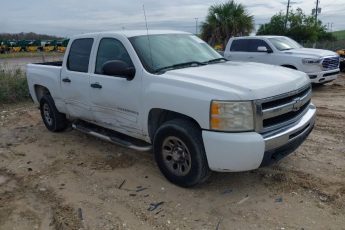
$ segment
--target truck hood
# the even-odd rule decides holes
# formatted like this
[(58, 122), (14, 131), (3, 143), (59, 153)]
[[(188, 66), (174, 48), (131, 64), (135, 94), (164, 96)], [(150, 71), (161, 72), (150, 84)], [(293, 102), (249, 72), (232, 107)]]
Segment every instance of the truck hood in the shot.
[(229, 61), (225, 63), (211, 64), (203, 66), (186, 68), (169, 71), (162, 75), (171, 80), (183, 81), (184, 85), (189, 84), (201, 86), (208, 93), (216, 94), (214, 99), (231, 100), (250, 100), (261, 99), (278, 95), (298, 89), (311, 82), (305, 73), (287, 68), (276, 66), (257, 63), (250, 63)]
[(305, 57), (318, 58), (320, 58), (328, 56), (338, 56), (338, 54), (334, 52), (327, 50), (320, 49), (304, 48), (298, 48), (300, 49), (296, 49), (284, 51), (283, 52), (287, 54), (297, 55)]

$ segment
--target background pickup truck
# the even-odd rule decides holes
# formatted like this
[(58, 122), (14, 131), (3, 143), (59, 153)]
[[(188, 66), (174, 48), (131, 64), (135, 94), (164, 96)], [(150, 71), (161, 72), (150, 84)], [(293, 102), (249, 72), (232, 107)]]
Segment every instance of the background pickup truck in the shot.
[(337, 52), (340, 57), (340, 71), (345, 72), (345, 49), (340, 49), (342, 50), (338, 50)]
[(295, 41), (287, 37), (281, 36), (250, 36), (246, 37), (239, 37), (231, 38), (228, 43), (224, 52), (224, 57), (230, 60), (238, 61), (255, 62), (263, 63), (282, 66), (289, 68), (298, 70), (307, 73), (312, 83), (323, 84), (335, 80), (339, 71), (339, 55), (334, 52), (326, 50), (316, 49), (304, 48)]
[(168, 180), (180, 186), (192, 186), (206, 180), (211, 171), (226, 171), (230, 172), (252, 170), (279, 160), (296, 149), (310, 133), (314, 125), (316, 108), (311, 102), (311, 86), (307, 74), (285, 68), (255, 63), (229, 62), (196, 36), (187, 33), (172, 31), (150, 31), (148, 36), (146, 31), (121, 31), (87, 34), (73, 37), (69, 42), (63, 62), (32, 64), (27, 65), (27, 77), (31, 95), (35, 103), (39, 104), (43, 121), (48, 129), (55, 132), (64, 130), (69, 125), (76, 129), (94, 136), (140, 151), (147, 151), (153, 148), (155, 159), (161, 171)]

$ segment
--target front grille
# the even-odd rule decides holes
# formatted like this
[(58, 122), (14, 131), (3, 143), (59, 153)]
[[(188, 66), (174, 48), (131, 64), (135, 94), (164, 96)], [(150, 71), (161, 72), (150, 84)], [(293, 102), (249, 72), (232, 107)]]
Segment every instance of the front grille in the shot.
[(312, 92), (310, 84), (306, 87), (300, 88), (300, 89), (289, 93), (281, 95), (274, 97), (256, 101), (257, 111), (257, 115), (256, 128), (258, 132), (263, 133), (277, 129), (294, 122), (298, 120), (307, 110), (311, 101), (311, 94)]
[(340, 58), (338, 57), (327, 57), (329, 58), (324, 58), (322, 62), (323, 71), (324, 70), (328, 70), (337, 69), (339, 66)]
[(263, 127), (268, 127), (273, 126), (277, 124), (282, 123), (295, 117), (299, 115), (309, 106), (310, 102), (310, 100), (305, 104), (304, 104), (300, 109), (296, 111), (292, 111), (287, 113), (267, 119), (264, 119), (263, 122)]

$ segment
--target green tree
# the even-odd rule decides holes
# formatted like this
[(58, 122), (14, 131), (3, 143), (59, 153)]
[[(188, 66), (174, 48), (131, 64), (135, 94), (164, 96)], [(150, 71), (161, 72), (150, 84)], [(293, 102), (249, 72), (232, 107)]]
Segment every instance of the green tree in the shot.
[(327, 32), (325, 27), (319, 19), (317, 23), (315, 23), (315, 19), (313, 16), (309, 16), (303, 13), (302, 9), (298, 8), (296, 11), (292, 10), (289, 13), (287, 24), (287, 28), (285, 28), (285, 14), (281, 12), (271, 17), (270, 22), (265, 24), (261, 25), (256, 35), (281, 35), (288, 36), (299, 42), (304, 41), (310, 41), (312, 42), (328, 40), (334, 40), (335, 38), (332, 34)]
[(217, 43), (220, 43), (226, 45), (227, 42), (232, 36), (249, 35), (254, 28), (254, 20), (252, 15), (249, 15), (245, 8), (242, 4), (238, 4), (233, 0), (232, 0), (222, 4), (217, 4), (210, 7), (207, 15), (206, 20), (201, 27), (201, 37), (211, 45), (213, 46)]

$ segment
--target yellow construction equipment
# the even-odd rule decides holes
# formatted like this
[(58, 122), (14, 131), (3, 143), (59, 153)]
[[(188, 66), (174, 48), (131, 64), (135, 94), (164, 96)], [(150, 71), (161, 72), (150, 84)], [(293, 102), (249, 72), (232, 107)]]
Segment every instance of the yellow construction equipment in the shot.
[(69, 41), (69, 39), (66, 39), (62, 41), (58, 41), (57, 44), (57, 51), (63, 53), (65, 52)]
[(26, 51), (29, 52), (37, 52), (41, 46), (41, 41), (39, 40), (35, 40), (33, 41), (29, 41), (26, 47)]
[(43, 47), (43, 51), (46, 52), (51, 52), (56, 50), (57, 46), (57, 41), (55, 40), (51, 41), (47, 41), (45, 45)]

